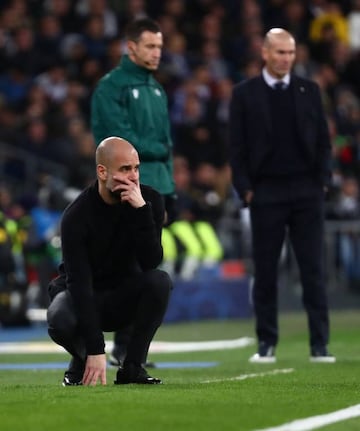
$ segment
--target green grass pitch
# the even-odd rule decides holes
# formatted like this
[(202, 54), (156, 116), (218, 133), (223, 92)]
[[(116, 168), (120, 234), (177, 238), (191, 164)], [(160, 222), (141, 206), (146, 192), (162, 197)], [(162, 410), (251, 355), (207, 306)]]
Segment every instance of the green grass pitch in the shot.
[[(116, 369), (110, 367), (107, 373), (108, 385), (92, 387), (61, 387), (61, 382), (64, 370), (0, 370), (0, 430), (5, 431), (72, 431), (110, 431), (114, 430), (147, 431), (209, 430), (242, 431), (265, 429), (303, 418), (332, 412), (360, 403), (360, 310), (331, 312), (331, 337), (330, 350), (337, 358), (336, 364), (310, 364), (309, 359), (308, 336), (304, 313), (280, 314), (280, 341), (277, 350), (277, 364), (250, 364), (247, 359), (255, 350), (255, 345), (243, 348), (197, 352), (156, 354), (152, 353), (148, 359), (158, 362), (185, 362), (196, 361), (217, 362), (216, 366), (200, 368), (159, 368), (148, 372), (163, 379), (164, 384), (156, 386), (113, 385)], [(253, 320), (204, 321), (162, 325), (155, 340), (168, 341), (195, 341), (232, 339), (244, 336), (254, 337)], [(55, 362), (68, 360), (68, 355), (62, 353), (52, 354), (0, 355), (0, 363)], [(326, 425), (321, 431), (360, 431), (360, 417)], [(277, 373), (273, 370), (284, 370)]]

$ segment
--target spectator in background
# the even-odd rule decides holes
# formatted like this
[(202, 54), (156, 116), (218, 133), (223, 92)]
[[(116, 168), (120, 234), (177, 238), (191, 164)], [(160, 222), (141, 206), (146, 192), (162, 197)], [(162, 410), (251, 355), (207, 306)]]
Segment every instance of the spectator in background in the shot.
[[(153, 77), (153, 73), (158, 69), (163, 45), (163, 39), (160, 27), (155, 21), (146, 18), (132, 21), (127, 28), (126, 34), (128, 54), (123, 55), (119, 66), (112, 70), (99, 81), (92, 98), (91, 125), (97, 146), (105, 137), (118, 136), (128, 140), (132, 143), (138, 152), (141, 161), (140, 170), (140, 176), (143, 184), (149, 185), (162, 194), (165, 200), (167, 218), (166, 222), (170, 222), (174, 218), (175, 200), (175, 185), (173, 177), (172, 144), (168, 111), (168, 104), (167, 97), (162, 87)], [(111, 356), (111, 363), (121, 365), (132, 328), (115, 335), (115, 346)]]
[(360, 201), (359, 186), (358, 182), (355, 177), (349, 176), (345, 176), (342, 180), (339, 192), (336, 198), (332, 207), (333, 209), (333, 217), (339, 220), (357, 220), (360, 216)]
[(311, 40), (315, 42), (321, 40), (323, 36), (324, 28), (332, 29), (335, 39), (343, 41), (345, 43), (349, 43), (349, 38), (348, 23), (346, 18), (344, 15), (340, 5), (335, 1), (324, 1), (324, 7), (323, 11), (316, 16), (311, 22), (309, 35)]
[(215, 184), (217, 172), (213, 167), (205, 164), (198, 169), (197, 180), (194, 184), (192, 173), (187, 159), (181, 156), (174, 156), (174, 175), (178, 200), (178, 218), (169, 225), (163, 229), (162, 241), (164, 249), (164, 259), (161, 267), (171, 274), (175, 275), (184, 280), (192, 279), (199, 271), (211, 271), (214, 275), (223, 256), (224, 252), (216, 231), (219, 212), (216, 210), (221, 206), (222, 202)]
[(122, 52), (122, 45), (121, 40), (118, 36), (109, 41), (107, 45), (106, 60), (106, 62), (105, 71), (109, 71), (116, 67), (118, 65), (121, 58)]
[(37, 44), (37, 33), (28, 24), (15, 29), (13, 36), (13, 46), (7, 60), (8, 64), (21, 64), (23, 70), (29, 78), (33, 78), (41, 72), (46, 64), (46, 57), (39, 50)]
[(27, 94), (32, 84), (32, 80), (26, 73), (26, 71), (21, 62), (15, 62), (9, 64), (7, 72), (4, 72), (4, 74), (0, 75), (0, 94), (4, 99), (5, 103), (15, 108), (20, 109), (27, 96)]
[(228, 131), (229, 111), (233, 85), (234, 84), (232, 80), (228, 78), (224, 78), (217, 81), (216, 89), (213, 97), (208, 104), (208, 122), (211, 133), (214, 133), (220, 143), (219, 146), (220, 147), (219, 158), (216, 163), (217, 166), (221, 166), (226, 163), (227, 164), (229, 159), (228, 148)]
[(360, 129), (358, 129), (352, 138), (352, 149), (354, 162), (353, 167), (353, 174), (359, 181), (360, 177)]
[(121, 2), (122, 4), (116, 7), (121, 8), (118, 13), (119, 21), (118, 19), (119, 25), (119, 29), (120, 27), (122, 33), (130, 21), (131, 22), (138, 19), (142, 19), (148, 17), (147, 8), (147, 0), (128, 0), (125, 2)]
[[(342, 175), (344, 173), (348, 174), (351, 172), (352, 164), (352, 154), (348, 137), (339, 133), (334, 117), (328, 117), (328, 124), (330, 137), (332, 152), (332, 168), (338, 172)], [(334, 173), (333, 175), (332, 188), (337, 189), (338, 185), (334, 179)]]
[(347, 17), (348, 21), (349, 35), (349, 45), (353, 51), (360, 51), (360, 0), (352, 0), (352, 8), (350, 12)]
[[(54, 142), (50, 136), (47, 123), (44, 118), (39, 117), (30, 120), (26, 126), (24, 135), (22, 141), (22, 148), (40, 159), (54, 160), (56, 152), (54, 147)], [(40, 160), (38, 164), (41, 164)]]
[(20, 230), (16, 219), (8, 217), (2, 210), (3, 202), (1, 202), (3, 196), (1, 196), (2, 191), (0, 188), (0, 290), (1, 294), (0, 313), (0, 322), (1, 326), (26, 326), (30, 323), (26, 316), (27, 303), (26, 298), (27, 280), (25, 274), (23, 255), (22, 243), (20, 239)]
[(42, 88), (46, 94), (52, 102), (59, 103), (63, 101), (66, 97), (68, 92), (68, 88), (67, 73), (65, 65), (61, 59), (56, 59), (52, 64), (48, 66), (44, 72), (38, 75), (35, 79), (35, 84)]
[(263, 37), (264, 28), (264, 24), (261, 13), (261, 8), (256, 0), (249, 0), (243, 3), (245, 4), (241, 7), (236, 15), (234, 34), (227, 42), (227, 55), (231, 63), (235, 69), (241, 69), (248, 64), (248, 62), (259, 58), (261, 61), (261, 55), (257, 52), (252, 52), (250, 46), (250, 45), (254, 45), (254, 42)]
[(296, 74), (301, 77), (310, 79), (316, 71), (317, 66), (315, 62), (311, 59), (308, 45), (299, 43), (296, 50), (296, 57), (293, 69)]
[(295, 58), (296, 45), (293, 36), (283, 29), (273, 28), (266, 34), (263, 47), (264, 68), (261, 75), (234, 86), (230, 109), (230, 133), (231, 161), (234, 187), (246, 206), (250, 206), (254, 268), (253, 302), (255, 311), (258, 351), (249, 360), (254, 363), (272, 363), (276, 361), (275, 350), (279, 338), (277, 314), (277, 273), (279, 259), (287, 230), (299, 264), (303, 291), (303, 304), (307, 313), (310, 336), (310, 360), (316, 362), (334, 362), (335, 358), (328, 353), (327, 346), (329, 339), (329, 322), (324, 270), (324, 191), (330, 181), (330, 140), (325, 116), (318, 86), (309, 80), (297, 77), (291, 71)]
[[(359, 263), (360, 255), (360, 238), (358, 230), (350, 225), (344, 225), (338, 235), (338, 252), (339, 262), (343, 271), (350, 289), (356, 291), (360, 291), (360, 267)], [(358, 221), (360, 217), (360, 199), (359, 182), (355, 177), (347, 176), (342, 179), (340, 189), (332, 204), (330, 218), (340, 221)]]
[[(169, 17), (174, 20), (176, 28), (179, 33), (183, 34), (186, 39), (186, 31), (189, 24), (188, 16), (186, 13), (187, 2), (184, 0), (168, 0), (161, 5), (161, 10), (156, 13)], [(160, 28), (164, 31), (162, 27)]]
[(336, 1), (329, 1), (324, 4), (324, 11), (314, 18), (310, 23), (309, 36), (313, 56), (317, 61), (324, 62), (331, 62), (333, 48), (336, 42), (340, 41), (346, 44), (349, 44), (349, 36), (347, 19), (343, 14), (341, 7)]
[(285, 28), (293, 34), (298, 43), (308, 43), (309, 37), (310, 16), (307, 12), (306, 7), (306, 3), (301, 0), (289, 0), (284, 3), (283, 8), (283, 12), (284, 20), (281, 26)]
[(97, 16), (101, 19), (102, 23), (101, 27), (103, 30), (103, 36), (109, 39), (116, 37), (118, 34), (118, 21), (116, 13), (109, 6), (107, 0), (90, 0), (82, 1), (78, 1), (77, 10), (78, 15), (81, 19), (86, 21), (90, 16)]
[(44, 89), (37, 84), (33, 82), (30, 89), (29, 89), (25, 103), (25, 109), (21, 111), (22, 117), (22, 122), (32, 121), (30, 119), (43, 118), (47, 118), (48, 113), (51, 112), (50, 107), (51, 103)]
[[(87, 56), (81, 66), (80, 79), (81, 83), (87, 87), (91, 96), (99, 80), (103, 76), (104, 72), (102, 65), (103, 63), (97, 59), (88, 57)], [(90, 116), (90, 108), (86, 113)]]
[(218, 149), (219, 142), (216, 139), (210, 132), (209, 128), (207, 127), (206, 108), (202, 106), (201, 102), (196, 95), (190, 95), (185, 99), (181, 122), (174, 127), (175, 141), (175, 153), (184, 157), (189, 161), (191, 169), (195, 169), (201, 162), (205, 161), (216, 164), (219, 159), (220, 148)]
[(354, 134), (358, 131), (360, 122), (360, 99), (349, 89), (344, 86), (339, 88), (336, 93), (334, 102), (335, 108), (334, 113), (336, 120), (338, 129), (341, 134), (349, 136)]
[(271, 28), (281, 26), (282, 24), (284, 12), (284, 0), (270, 0), (266, 2), (263, 2), (262, 7), (262, 19), (266, 27), (266, 31)]
[(83, 41), (85, 48), (86, 53), (89, 58), (97, 60), (101, 62), (105, 61), (107, 46), (109, 39), (105, 35), (104, 26), (104, 22), (101, 16), (97, 15), (89, 15), (86, 20), (84, 28)]
[(69, 181), (71, 185), (79, 190), (81, 190), (89, 185), (93, 179), (94, 173), (94, 156), (96, 147), (93, 136), (90, 132), (83, 132), (79, 138), (75, 140), (75, 150), (74, 155), (69, 164)]
[(162, 72), (166, 73), (171, 81), (173, 81), (177, 84), (190, 76), (190, 63), (187, 52), (187, 48), (186, 39), (182, 33), (176, 32), (169, 35), (166, 46), (164, 50), (163, 57), (163, 64), (161, 68)]
[[(20, 116), (15, 108), (6, 104), (0, 105), (0, 140), (10, 146), (14, 148), (19, 144), (21, 137), (21, 133), (19, 129)], [(4, 162), (4, 166), (6, 166), (7, 161), (5, 158)]]
[(1, 27), (6, 33), (10, 34), (18, 28), (22, 26), (32, 24), (32, 20), (33, 18), (32, 13), (33, 11), (27, 8), (27, 2), (24, 0), (9, 0), (5, 5), (1, 12)]
[(44, 67), (45, 67), (51, 64), (53, 65), (59, 61), (59, 54), (61, 50), (61, 46), (64, 36), (62, 27), (60, 22), (57, 16), (48, 13), (40, 17), (39, 24), (39, 30), (37, 34), (36, 43), (36, 48), (39, 54), (41, 55), (44, 62)]
[(75, 4), (78, 3), (71, 0), (48, 0), (44, 2), (44, 6), (45, 12), (54, 16), (59, 22), (64, 34), (69, 34), (78, 32), (81, 27), (80, 19), (78, 15), (75, 11)]
[(319, 86), (322, 100), (323, 104), (326, 114), (331, 115), (334, 111), (334, 96), (335, 90), (338, 85), (338, 77), (334, 69), (331, 65), (325, 63), (318, 66), (315, 71), (313, 75), (311, 76), (311, 80), (315, 81)]
[(211, 40), (207, 40), (202, 43), (201, 49), (201, 58), (205, 65), (209, 70), (211, 78), (216, 81), (219, 80), (224, 79), (229, 76), (230, 72), (229, 66), (227, 62), (222, 53), (220, 44), (216, 41)]

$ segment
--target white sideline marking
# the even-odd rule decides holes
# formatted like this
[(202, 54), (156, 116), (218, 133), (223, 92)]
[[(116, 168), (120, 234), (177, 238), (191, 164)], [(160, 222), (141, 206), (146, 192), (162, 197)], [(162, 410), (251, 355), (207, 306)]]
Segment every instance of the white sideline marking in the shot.
[(293, 372), (294, 370), (293, 368), (290, 368), (286, 369), (275, 369), (270, 371), (258, 373), (255, 373), (245, 374), (233, 377), (221, 379), (215, 379), (203, 381), (200, 383), (212, 383), (217, 382), (234, 381), (238, 381), (245, 380), (251, 378), (263, 377), (266, 376), (280, 374), (284, 374)]
[[(255, 339), (248, 337), (243, 337), (232, 340), (222, 340), (193, 342), (171, 342), (153, 341), (150, 346), (149, 353), (155, 353), (189, 352), (196, 351), (218, 350), (241, 348), (255, 344)], [(45, 341), (43, 342), (8, 342), (0, 343), (0, 354), (11, 353), (61, 353), (65, 350), (60, 346), (50, 341)], [(109, 340), (106, 344), (106, 352), (110, 352), (113, 346), (113, 342)]]
[(28, 309), (26, 313), (28, 319), (35, 322), (46, 322), (47, 316), (47, 309), (37, 308), (33, 308), (35, 309)]
[(190, 342), (167, 342), (155, 341), (151, 343), (150, 348), (150, 352), (154, 353), (171, 352), (186, 352), (197, 351), (220, 350), (228, 349), (241, 348), (246, 347), (254, 344), (255, 342), (254, 338), (246, 337), (230, 340), (216, 340), (212, 341)]
[(308, 431), (320, 428), (325, 426), (331, 424), (360, 416), (360, 404), (358, 404), (347, 408), (330, 413), (297, 420), (275, 427), (258, 430), (256, 431)]

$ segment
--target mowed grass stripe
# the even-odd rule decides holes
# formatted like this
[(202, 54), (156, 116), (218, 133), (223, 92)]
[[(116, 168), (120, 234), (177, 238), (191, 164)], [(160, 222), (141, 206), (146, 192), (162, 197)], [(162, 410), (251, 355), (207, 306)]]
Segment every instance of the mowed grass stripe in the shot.
[[(130, 385), (120, 387), (112, 384), (117, 369), (108, 369), (108, 386), (63, 388), (60, 384), (64, 370), (2, 370), (0, 376), (1, 429), (16, 431), (37, 431), (48, 428), (54, 431), (72, 430), (79, 431), (98, 431), (101, 426), (108, 431), (121, 429), (135, 431), (184, 431), (218, 431), (250, 431), (274, 427), (304, 418), (327, 414), (359, 404), (360, 383), (359, 378), (360, 348), (359, 340), (360, 314), (357, 310), (340, 312), (333, 312), (330, 319), (332, 328), (330, 350), (337, 358), (336, 364), (310, 364), (309, 357), (307, 323), (303, 313), (280, 314), (280, 341), (277, 351), (277, 369), (292, 369), (296, 371), (240, 380), (231, 380), (235, 376), (266, 373), (273, 370), (274, 366), (248, 363), (248, 359), (254, 352), (255, 346), (224, 350), (151, 354), (149, 359), (160, 363), (168, 361), (213, 361), (219, 364), (210, 368), (160, 369), (149, 370), (151, 374), (162, 379), (164, 383), (155, 388)], [(254, 337), (253, 320), (230, 320), (226, 321), (205, 321), (163, 325), (156, 336), (156, 340), (177, 341), (206, 341), (237, 338), (243, 336)], [(355, 418), (325, 426), (323, 431), (358, 431), (360, 427), (360, 418)], [(26, 361), (47, 362), (68, 361), (69, 355), (63, 354), (26, 354)], [(2, 354), (0, 360), (4, 363), (24, 361), (25, 355)], [(225, 381), (205, 384), (201, 382), (220, 379)]]

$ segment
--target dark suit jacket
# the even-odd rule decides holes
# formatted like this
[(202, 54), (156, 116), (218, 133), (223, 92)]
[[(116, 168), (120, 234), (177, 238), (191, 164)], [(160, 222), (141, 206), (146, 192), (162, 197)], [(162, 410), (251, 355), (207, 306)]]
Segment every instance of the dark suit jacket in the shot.
[[(234, 187), (242, 199), (246, 191), (253, 190), (253, 186), (258, 177), (261, 165), (272, 150), (271, 137), (272, 130), (271, 111), (266, 84), (261, 75), (238, 84), (234, 86), (230, 107), (230, 120), (229, 124), (230, 152), (233, 181)], [(326, 118), (323, 109), (319, 88), (315, 82), (292, 75), (291, 79), (295, 104), (295, 110), (297, 134), (310, 168), (321, 185), (330, 185), (330, 163), (331, 147)]]

